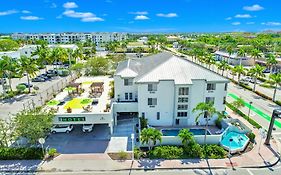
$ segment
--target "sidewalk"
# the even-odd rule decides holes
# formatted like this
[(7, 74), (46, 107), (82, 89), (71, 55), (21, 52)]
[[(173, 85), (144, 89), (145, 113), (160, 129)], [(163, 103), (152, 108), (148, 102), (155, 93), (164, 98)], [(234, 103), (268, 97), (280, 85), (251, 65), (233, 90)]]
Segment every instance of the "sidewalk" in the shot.
[(238, 118), (250, 128), (256, 136), (256, 143), (254, 148), (249, 152), (245, 153), (240, 156), (235, 156), (231, 158), (219, 159), (194, 159), (172, 160), (153, 160), (147, 159), (135, 160), (133, 164), (131, 160), (121, 161), (115, 161), (110, 159), (110, 157), (105, 154), (101, 154), (97, 155), (93, 154), (81, 155), (61, 155), (53, 160), (48, 162), (44, 162), (38, 169), (38, 171), (46, 172), (53, 171), (115, 171), (133, 169), (137, 170), (142, 169), (194, 169), (192, 168), (200, 169), (211, 168), (215, 169), (222, 168), (257, 168), (268, 167), (272, 166), (279, 161), (278, 153), (280, 148), (279, 143), (274, 140), (271, 140), (271, 145), (268, 147), (262, 143), (265, 141), (263, 139), (260, 149), (260, 155), (259, 152), (259, 144), (262, 138), (259, 136), (258, 129), (253, 128), (245, 119), (235, 114), (231, 110), (227, 109), (227, 112), (234, 118)]

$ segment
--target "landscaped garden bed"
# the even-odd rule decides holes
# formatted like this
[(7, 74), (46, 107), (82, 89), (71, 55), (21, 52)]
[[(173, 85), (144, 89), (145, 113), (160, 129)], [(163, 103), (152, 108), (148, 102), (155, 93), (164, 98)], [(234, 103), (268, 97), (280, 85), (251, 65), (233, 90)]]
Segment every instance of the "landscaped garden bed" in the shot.
[(78, 98), (75, 98), (71, 100), (72, 101), (67, 102), (65, 106), (64, 105), (64, 109), (69, 109), (67, 108), (76, 109), (81, 109), (86, 106), (90, 104), (92, 101), (91, 99), (87, 98), (82, 99)]

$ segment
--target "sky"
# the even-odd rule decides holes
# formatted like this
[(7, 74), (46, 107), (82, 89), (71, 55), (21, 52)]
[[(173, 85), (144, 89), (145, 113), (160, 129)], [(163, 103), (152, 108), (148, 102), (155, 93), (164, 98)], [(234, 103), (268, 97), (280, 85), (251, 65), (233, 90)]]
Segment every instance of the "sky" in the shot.
[(0, 33), (28, 32), (32, 33), (47, 32), (143, 32), (150, 32), (154, 33), (165, 32), (171, 33), (176, 32), (227, 32), (238, 31), (257, 32), (265, 30), (281, 30), (281, 13), (280, 15), (281, 0), (68, 0), (0, 0)]

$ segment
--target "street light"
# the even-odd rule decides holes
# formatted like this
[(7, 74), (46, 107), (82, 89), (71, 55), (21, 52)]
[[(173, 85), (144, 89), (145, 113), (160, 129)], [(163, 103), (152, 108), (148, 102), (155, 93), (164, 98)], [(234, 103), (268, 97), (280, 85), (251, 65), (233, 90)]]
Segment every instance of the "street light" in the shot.
[(260, 155), (260, 149), (262, 140), (265, 139), (266, 135), (266, 131), (262, 128), (259, 129), (259, 134), (261, 138), (259, 144), (258, 152)]
[(248, 114), (248, 120), (249, 122), (249, 118), (251, 110), (252, 104), (254, 102), (250, 101), (249, 103), (250, 103)]
[(132, 164), (134, 160), (134, 134), (132, 132), (131, 136), (132, 144)]
[(270, 139), (271, 137), (274, 124), (275, 118), (277, 118), (281, 119), (281, 109), (274, 109), (272, 115), (269, 127), (267, 134), (267, 136), (264, 144), (266, 145), (270, 145)]

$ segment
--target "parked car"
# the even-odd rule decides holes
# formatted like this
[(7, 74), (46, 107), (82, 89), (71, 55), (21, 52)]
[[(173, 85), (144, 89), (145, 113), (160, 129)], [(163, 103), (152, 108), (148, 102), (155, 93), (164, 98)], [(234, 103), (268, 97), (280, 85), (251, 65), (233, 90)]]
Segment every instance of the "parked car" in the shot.
[(82, 131), (85, 132), (91, 132), (93, 130), (93, 126), (95, 125), (91, 124), (83, 124)]
[(28, 85), (28, 83), (20, 83), (17, 85), (23, 85), (27, 87), (25, 88), (32, 87), (34, 86), (31, 84)]
[(40, 77), (36, 77), (31, 80), (33, 82), (45, 82), (45, 79)]
[(54, 125), (51, 129), (51, 133), (68, 133), (72, 131), (73, 129), (73, 125)]
[(50, 80), (50, 78), (44, 75), (40, 75), (36, 77), (41, 78), (45, 80), (45, 81)]
[(238, 82), (245, 85), (249, 85), (249, 81), (241, 80)]
[(252, 80), (252, 78), (248, 76), (241, 78), (242, 81), (244, 81), (248, 82)]
[(98, 103), (98, 99), (93, 99), (92, 104), (93, 105), (97, 105)]
[(268, 69), (266, 69), (262, 72), (265, 73), (270, 73), (270, 70)]
[(57, 71), (52, 69), (51, 69), (47, 71), (46, 70), (46, 74), (57, 74)]

